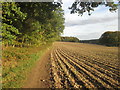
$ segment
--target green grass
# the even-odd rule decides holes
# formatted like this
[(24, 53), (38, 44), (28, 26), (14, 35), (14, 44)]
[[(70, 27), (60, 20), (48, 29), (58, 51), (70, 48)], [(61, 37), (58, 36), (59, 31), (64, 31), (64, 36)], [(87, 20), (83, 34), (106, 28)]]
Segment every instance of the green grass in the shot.
[(40, 47), (33, 47), (25, 48), (27, 47), (22, 48), (18, 47), (9, 47), (2, 52), (3, 57), (2, 60), (2, 64), (3, 68), (2, 73), (2, 80), (3, 82), (2, 87), (5, 88), (21, 88), (23, 85), (27, 77), (27, 75), (33, 66), (35, 65), (36, 61), (38, 61), (42, 55), (43, 54), (44, 54), (48, 47), (49, 49), (51, 45), (52, 44), (48, 44)]

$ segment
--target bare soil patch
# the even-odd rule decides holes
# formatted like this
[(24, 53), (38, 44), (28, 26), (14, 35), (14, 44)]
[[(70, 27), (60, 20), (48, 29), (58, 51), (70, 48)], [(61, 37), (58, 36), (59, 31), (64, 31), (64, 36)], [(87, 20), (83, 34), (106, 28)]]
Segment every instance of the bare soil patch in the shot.
[(50, 50), (46, 52), (36, 64), (34, 68), (33, 68), (28, 76), (28, 78), (25, 85), (24, 84), (23, 88), (49, 88), (50, 86), (50, 77), (49, 73), (50, 69), (50, 63), (51, 65), (50, 60)]
[(105, 89), (110, 88), (111, 90), (115, 90), (115, 88), (120, 88), (120, 81), (118, 57), (118, 48), (116, 47), (108, 47), (99, 45), (76, 43), (57, 42), (53, 44), (51, 51), (49, 51), (45, 54), (43, 56), (39, 62), (37, 63), (36, 67), (32, 70), (27, 82), (25, 86), (27, 88), (62, 88), (66, 89), (71, 88), (81, 88), (86, 89), (95, 88)]

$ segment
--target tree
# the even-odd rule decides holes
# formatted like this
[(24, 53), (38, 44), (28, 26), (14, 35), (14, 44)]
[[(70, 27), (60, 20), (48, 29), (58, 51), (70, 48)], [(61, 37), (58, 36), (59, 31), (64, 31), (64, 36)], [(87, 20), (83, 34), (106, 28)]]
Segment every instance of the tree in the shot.
[[(21, 3), (19, 4), (23, 12), (28, 13), (28, 17), (25, 22), (27, 23), (24, 23), (25, 26), (23, 34), (25, 34), (26, 35), (25, 38), (28, 34), (29, 35), (28, 37), (34, 36), (34, 32), (32, 36), (31, 34), (33, 33), (28, 33), (32, 30), (36, 32), (32, 27), (35, 26), (34, 29), (36, 26), (36, 28), (40, 27), (41, 28), (37, 29), (38, 33), (38, 34), (36, 33), (37, 36), (41, 36), (39, 37), (39, 41), (41, 41), (41, 43), (45, 43), (51, 40), (53, 40), (63, 32), (64, 27), (63, 23), (64, 25), (63, 10), (62, 11), (61, 7), (57, 6), (57, 5), (52, 3), (52, 2), (45, 3), (39, 2), (41, 3), (37, 3), (31, 2), (33, 3)], [(28, 22), (34, 22), (31, 24), (33, 24), (34, 25), (31, 25)], [(32, 38), (33, 41), (35, 41), (34, 43), (35, 43), (37, 42)], [(31, 41), (31, 39), (30, 39), (26, 41)], [(38, 22), (40, 24), (35, 23)], [(35, 22), (32, 21), (35, 21), (36, 19), (36, 22)], [(34, 14), (33, 12), (34, 10)], [(24, 35), (23, 36), (24, 39)]]
[(19, 44), (23, 46), (28, 45), (39, 45), (44, 44), (48, 42), (56, 40), (56, 38), (58, 38), (63, 31), (64, 27), (64, 20), (63, 15), (64, 15), (63, 11), (59, 5), (58, 3), (48, 2), (45, 3), (41, 2), (5, 2), (3, 4), (2, 2), (3, 9), (3, 13), (2, 18), (3, 22), (2, 29), (3, 42), (9, 43), (8, 45), (13, 45), (20, 46), (16, 44)]
[(110, 31), (103, 33), (100, 38), (99, 40), (100, 44), (103, 44), (109, 46), (119, 46), (120, 42), (119, 39), (120, 41), (120, 36), (119, 38), (120, 34), (120, 31), (116, 31), (112, 32), (113, 31)]
[(72, 6), (68, 8), (71, 9), (71, 14), (76, 13), (77, 13), (82, 16), (84, 14), (82, 13), (88, 12), (88, 15), (91, 15), (91, 11), (94, 11), (94, 8), (98, 7), (100, 5), (106, 5), (104, 6), (109, 7), (109, 9), (112, 13), (112, 11), (116, 11), (118, 8), (118, 4), (120, 1), (116, 4), (112, 1), (114, 0), (99, 0), (101, 1), (97, 0), (75, 0), (75, 1), (72, 5)]

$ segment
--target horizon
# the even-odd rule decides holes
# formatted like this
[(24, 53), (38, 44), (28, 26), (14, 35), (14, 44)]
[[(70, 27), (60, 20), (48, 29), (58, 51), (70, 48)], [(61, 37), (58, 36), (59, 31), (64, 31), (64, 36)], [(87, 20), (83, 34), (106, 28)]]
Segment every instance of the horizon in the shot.
[(96, 8), (94, 8), (94, 10), (90, 16), (89, 17), (88, 13), (84, 13), (83, 16), (78, 16), (78, 14), (70, 14), (70, 10), (67, 8), (71, 6), (74, 1), (64, 0), (63, 3), (62, 7), (64, 11), (65, 24), (65, 28), (63, 32), (64, 33), (60, 35), (63, 36), (67, 36), (76, 37), (81, 40), (88, 40), (95, 39), (99, 39), (102, 34), (107, 31), (118, 31), (118, 10), (115, 12), (110, 12), (108, 7), (102, 6), (100, 6)]
[[(74, 37), (80, 40), (83, 40), (84, 42), (84, 39), (80, 39), (74, 36), (60, 36), (63, 37)], [(94, 39), (86, 39), (89, 40), (98, 40), (101, 36), (100, 37), (98, 38), (94, 38), (96, 39), (92, 38)], [(116, 32), (118, 31), (114, 31), (110, 30), (112, 31), (106, 31), (103, 33), (108, 32)], [(104, 33), (100, 34), (102, 35)], [(118, 32), (120, 32), (119, 30)]]

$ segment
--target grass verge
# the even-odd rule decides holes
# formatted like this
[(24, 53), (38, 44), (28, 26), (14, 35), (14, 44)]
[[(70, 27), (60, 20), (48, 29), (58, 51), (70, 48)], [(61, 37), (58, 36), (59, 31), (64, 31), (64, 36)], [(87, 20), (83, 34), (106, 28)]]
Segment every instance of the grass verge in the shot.
[(2, 69), (3, 67), (2, 72), (2, 87), (5, 88), (20, 88), (24, 85), (23, 84), (27, 77), (27, 74), (32, 68), (35, 64), (37, 60), (39, 60), (40, 57), (44, 54), (48, 47), (49, 49), (51, 45), (51, 43), (38, 47), (27, 47), (29, 48), (25, 47), (21, 48), (19, 47), (9, 47), (6, 49), (2, 51)]

